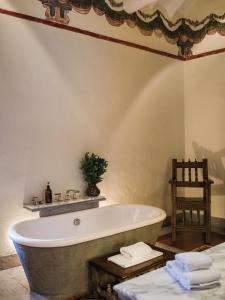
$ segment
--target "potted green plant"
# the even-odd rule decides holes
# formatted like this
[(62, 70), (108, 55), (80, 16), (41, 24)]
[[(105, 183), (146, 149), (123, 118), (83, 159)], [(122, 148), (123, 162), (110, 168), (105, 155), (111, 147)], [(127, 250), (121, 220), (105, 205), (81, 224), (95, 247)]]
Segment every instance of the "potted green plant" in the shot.
[(88, 183), (88, 187), (86, 191), (87, 196), (95, 197), (99, 195), (100, 191), (96, 184), (102, 181), (103, 180), (102, 176), (106, 171), (108, 164), (108, 163), (105, 159), (100, 157), (96, 154), (87, 152), (80, 162), (81, 164), (80, 168), (81, 168), (83, 174), (84, 180)]

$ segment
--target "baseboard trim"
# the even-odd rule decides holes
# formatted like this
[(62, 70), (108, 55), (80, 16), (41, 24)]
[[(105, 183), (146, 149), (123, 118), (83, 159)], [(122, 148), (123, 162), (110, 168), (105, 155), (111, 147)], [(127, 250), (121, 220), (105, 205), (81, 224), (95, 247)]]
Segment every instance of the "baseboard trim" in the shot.
[(3, 270), (19, 266), (21, 265), (18, 257), (15, 253), (14, 255), (11, 255), (0, 257), (0, 270)]

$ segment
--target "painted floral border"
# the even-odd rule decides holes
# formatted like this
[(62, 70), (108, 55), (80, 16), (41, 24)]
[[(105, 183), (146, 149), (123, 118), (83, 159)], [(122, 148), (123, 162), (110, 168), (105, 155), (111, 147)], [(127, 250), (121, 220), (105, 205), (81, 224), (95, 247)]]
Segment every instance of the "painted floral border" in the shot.
[(181, 18), (174, 22), (169, 21), (159, 10), (150, 15), (141, 10), (131, 14), (126, 13), (123, 9), (123, 0), (40, 0), (46, 9), (46, 19), (65, 24), (68, 24), (70, 20), (68, 15), (70, 11), (74, 10), (79, 13), (84, 14), (88, 14), (92, 8), (98, 16), (103, 16), (104, 14), (109, 24), (116, 26), (120, 26), (125, 23), (130, 27), (137, 27), (143, 35), (151, 36), (153, 32), (159, 37), (163, 36), (169, 43), (177, 45), (179, 49), (178, 54), (182, 57), (186, 58), (192, 56), (192, 49), (193, 45), (202, 41), (207, 34), (213, 34), (217, 33), (225, 37), (225, 12), (223, 15), (219, 16), (215, 14), (211, 14), (199, 22), (184, 18)]

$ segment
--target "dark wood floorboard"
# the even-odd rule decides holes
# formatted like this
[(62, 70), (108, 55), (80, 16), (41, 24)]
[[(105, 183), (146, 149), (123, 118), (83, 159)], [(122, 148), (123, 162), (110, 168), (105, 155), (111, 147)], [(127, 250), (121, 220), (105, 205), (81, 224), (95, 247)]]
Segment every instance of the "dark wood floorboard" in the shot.
[[(190, 232), (178, 232), (177, 235), (177, 240), (176, 242), (172, 242), (172, 237), (171, 233), (167, 234), (163, 236), (159, 237), (158, 242), (186, 251), (190, 251), (194, 249), (202, 246), (205, 244), (204, 242), (202, 233)], [(211, 241), (211, 245), (214, 246), (219, 244), (225, 242), (225, 235), (223, 235), (216, 233), (212, 233)]]

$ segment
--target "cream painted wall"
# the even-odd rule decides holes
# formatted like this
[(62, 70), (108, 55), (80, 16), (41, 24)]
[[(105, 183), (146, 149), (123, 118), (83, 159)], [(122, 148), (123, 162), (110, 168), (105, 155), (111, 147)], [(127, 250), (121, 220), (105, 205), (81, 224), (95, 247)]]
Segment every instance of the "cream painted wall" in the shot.
[(216, 55), (196, 60), (185, 63), (184, 74), (185, 126), (185, 147), (186, 157), (196, 158), (201, 158), (205, 157), (209, 159), (209, 175), (215, 182), (212, 189), (212, 216), (225, 218), (225, 134), (224, 136), (225, 120), (224, 116), (225, 108), (225, 78), (224, 74), (225, 54)]
[(7, 229), (10, 224), (26, 218), (36, 217), (22, 208), (24, 202), (30, 201), (33, 195), (41, 196), (49, 179), (54, 192), (62, 192), (71, 187), (80, 188), (83, 192), (85, 187), (79, 169), (79, 161), (85, 151), (94, 151), (109, 160), (109, 168), (104, 180), (99, 186), (108, 200), (107, 204), (115, 202), (137, 202), (155, 205), (170, 211), (168, 178), (171, 158), (175, 156), (181, 158), (184, 153), (184, 140), (183, 71), (183, 63), (137, 50), (84, 36), (7, 16), (1, 15), (0, 22), (0, 36), (1, 40), (0, 55), (1, 59), (0, 80), (0, 137), (1, 141), (0, 154), (0, 197), (1, 201), (0, 218), (0, 255), (4, 256), (14, 252), (7, 238)]
[[(140, 33), (139, 29), (136, 27), (131, 29), (128, 25), (124, 24), (119, 27), (110, 25), (104, 16), (99, 16), (92, 10), (87, 14), (84, 15), (76, 12), (74, 10), (68, 14), (70, 21), (69, 25), (75, 27), (112, 37), (135, 43), (159, 50), (164, 51), (171, 53), (176, 54), (178, 53), (177, 46), (173, 44), (168, 43), (164, 37), (158, 38), (154, 33), (150, 36), (146, 36)], [(0, 4), (1, 8), (22, 13), (41, 18), (45, 20), (45, 13), (46, 9), (39, 0), (2, 0)]]

